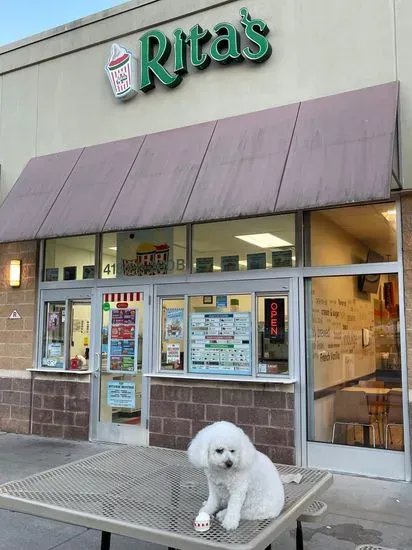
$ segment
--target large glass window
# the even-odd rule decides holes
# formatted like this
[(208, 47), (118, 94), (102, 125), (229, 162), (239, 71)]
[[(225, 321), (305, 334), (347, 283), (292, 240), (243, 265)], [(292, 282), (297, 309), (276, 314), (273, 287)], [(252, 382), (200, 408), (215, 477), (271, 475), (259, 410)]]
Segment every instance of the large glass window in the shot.
[(42, 368), (64, 369), (71, 370), (87, 370), (89, 362), (91, 310), (90, 301), (76, 300), (67, 300), (65, 301), (52, 301), (44, 303), (44, 320), (41, 365)]
[(208, 374), (218, 374), (252, 375), (252, 304), (251, 295), (226, 295), (194, 296), (189, 298), (189, 373)]
[(291, 267), (296, 265), (295, 242), (295, 214), (287, 214), (267, 217), (193, 225), (192, 256), (192, 270), (197, 273), (252, 270), (257, 269), (270, 269), (280, 267)]
[(95, 235), (83, 236), (52, 239), (46, 240), (45, 245), (44, 277), (44, 281), (66, 281), (92, 279), (95, 277)]
[(307, 252), (306, 264), (314, 266), (343, 265), (370, 262), (384, 262), (397, 260), (396, 220), (396, 212), (395, 203), (336, 208), (309, 213), (309, 234), (310, 242)]
[(403, 435), (402, 393), (400, 341), (398, 276), (390, 274), (379, 274), (371, 278), (362, 276), (319, 277), (307, 281), (306, 294), (308, 309), (307, 332), (308, 366), (308, 397), (309, 439), (314, 441), (400, 450), (404, 448)]
[(102, 238), (102, 245), (101, 278), (110, 278), (134, 276), (144, 276), (180, 274), (186, 272), (186, 226), (181, 226), (121, 232), (104, 234)]

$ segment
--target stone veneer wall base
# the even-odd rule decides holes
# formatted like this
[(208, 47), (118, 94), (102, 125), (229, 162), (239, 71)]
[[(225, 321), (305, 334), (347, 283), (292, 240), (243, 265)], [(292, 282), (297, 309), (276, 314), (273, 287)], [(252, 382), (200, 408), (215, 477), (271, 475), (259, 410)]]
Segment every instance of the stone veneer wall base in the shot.
[(192, 437), (202, 428), (216, 421), (227, 420), (240, 426), (248, 435), (257, 448), (267, 455), (276, 463), (295, 464), (295, 416), (293, 387), (272, 384), (234, 383), (227, 382), (218, 383), (202, 381), (166, 380), (152, 379), (151, 384), (149, 435), (149, 445), (179, 449), (186, 449)]

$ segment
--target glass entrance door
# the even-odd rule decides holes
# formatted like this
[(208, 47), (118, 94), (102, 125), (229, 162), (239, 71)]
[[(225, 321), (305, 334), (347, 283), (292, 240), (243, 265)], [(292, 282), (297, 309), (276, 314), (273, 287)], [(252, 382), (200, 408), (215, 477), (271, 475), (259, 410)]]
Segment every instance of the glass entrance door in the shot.
[(99, 292), (96, 315), (99, 320), (96, 347), (96, 368), (94, 372), (93, 402), (94, 406), (92, 438), (97, 440), (121, 443), (146, 445), (148, 440), (147, 429), (147, 382), (142, 374), (147, 371), (149, 339), (151, 288), (145, 287), (103, 289)]

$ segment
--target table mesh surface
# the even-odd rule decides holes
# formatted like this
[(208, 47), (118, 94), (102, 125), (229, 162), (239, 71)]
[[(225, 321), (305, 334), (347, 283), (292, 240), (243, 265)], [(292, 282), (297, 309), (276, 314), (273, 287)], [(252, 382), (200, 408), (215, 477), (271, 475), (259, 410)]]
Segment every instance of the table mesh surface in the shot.
[[(208, 533), (195, 533), (192, 523), (208, 493), (206, 478), (203, 471), (195, 469), (190, 465), (184, 452), (158, 448), (129, 446), (110, 451), (31, 476), (22, 480), (0, 485), (0, 506), (15, 509), (11, 497), (21, 499), (34, 505), (30, 512), (36, 516), (36, 505), (41, 504), (66, 511), (82, 512), (88, 516), (102, 516), (106, 522), (126, 522), (142, 529), (155, 529), (165, 534), (174, 533), (195, 539), (201, 537), (204, 542), (216, 542), (232, 545), (249, 543), (260, 533), (267, 528), (276, 532), (285, 513), (308, 495), (310, 490), (322, 485), (325, 480), (332, 477), (326, 472), (298, 468), (292, 466), (278, 465), (280, 474), (292, 474), (301, 473), (303, 477), (299, 484), (285, 484), (286, 504), (281, 516), (275, 520), (255, 521), (241, 521), (239, 528), (231, 532), (225, 531), (215, 519)], [(53, 514), (51, 509), (49, 514), (37, 514), (53, 519)], [(88, 525), (79, 518), (79, 525)]]

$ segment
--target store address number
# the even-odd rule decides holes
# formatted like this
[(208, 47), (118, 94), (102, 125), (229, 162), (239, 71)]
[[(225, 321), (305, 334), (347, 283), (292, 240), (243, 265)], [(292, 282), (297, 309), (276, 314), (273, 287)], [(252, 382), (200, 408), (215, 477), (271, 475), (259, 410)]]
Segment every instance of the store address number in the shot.
[[(108, 276), (116, 276), (116, 272), (122, 272), (122, 262), (120, 261), (116, 263), (107, 263), (103, 269), (103, 273)], [(168, 263), (167, 267), (169, 272), (178, 271), (186, 271), (186, 266), (185, 261), (181, 259), (175, 261), (171, 260)]]

